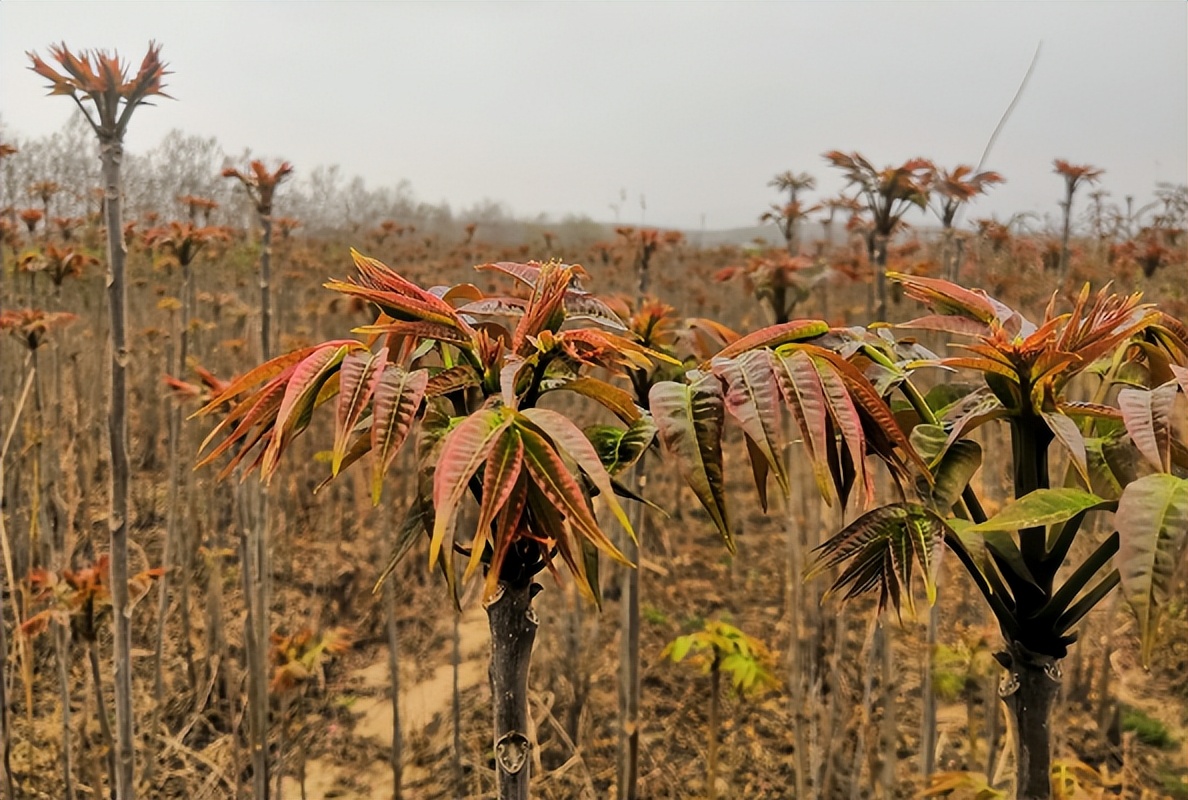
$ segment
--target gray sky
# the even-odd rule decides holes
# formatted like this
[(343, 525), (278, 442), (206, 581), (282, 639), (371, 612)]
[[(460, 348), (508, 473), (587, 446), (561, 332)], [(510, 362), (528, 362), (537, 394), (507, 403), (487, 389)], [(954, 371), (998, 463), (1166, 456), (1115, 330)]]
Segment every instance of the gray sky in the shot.
[(23, 137), (56, 131), (72, 112), (69, 100), (45, 97), (44, 82), (26, 69), (25, 51), (63, 40), (72, 48), (115, 47), (137, 64), (150, 37), (158, 40), (173, 71), (168, 90), (177, 100), (138, 110), (127, 139), (130, 150), (148, 150), (171, 128), (218, 138), (225, 150), (288, 158), (301, 170), (335, 163), (375, 187), (408, 179), (418, 199), (463, 207), (487, 198), (504, 202), (517, 215), (580, 213), (610, 221), (622, 188), (629, 193), (621, 221), (638, 224), (645, 195), (647, 224), (716, 228), (749, 225), (775, 196), (765, 183), (782, 169), (809, 170), (828, 194), (842, 187), (820, 157), (828, 149), (858, 150), (879, 165), (921, 155), (943, 164), (975, 163), (1041, 39), (1044, 47), (1033, 79), (987, 163), (1009, 180), (973, 208), (972, 216), (1028, 210), (1054, 212), (1062, 189), (1050, 161), (1058, 157), (1106, 168), (1103, 186), (1119, 201), (1129, 193), (1144, 201), (1157, 181), (1188, 182), (1188, 3), (1132, 2), (531, 3), (27, 2), (0, 2), (0, 115)]

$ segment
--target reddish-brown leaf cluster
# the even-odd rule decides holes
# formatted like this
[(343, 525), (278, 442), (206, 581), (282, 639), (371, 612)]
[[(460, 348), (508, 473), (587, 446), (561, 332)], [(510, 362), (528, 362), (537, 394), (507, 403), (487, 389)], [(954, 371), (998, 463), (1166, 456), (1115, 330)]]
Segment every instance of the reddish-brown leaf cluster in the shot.
[[(50, 46), (50, 56), (61, 68), (61, 72), (33, 52), (26, 53), (32, 62), (31, 70), (49, 81), (50, 95), (70, 95), (83, 109), (89, 122), (102, 139), (122, 140), (129, 119), (134, 108), (146, 102), (151, 96), (169, 97), (164, 91), (163, 78), (169, 73), (160, 57), (161, 45), (151, 42), (136, 74), (130, 74), (127, 63), (116, 53), (102, 50), (71, 52), (64, 43)], [(97, 121), (81, 103), (84, 98), (94, 103)]]
[(350, 632), (347, 628), (337, 627), (316, 634), (309, 628), (304, 628), (291, 635), (272, 633), (271, 640), (270, 657), (273, 667), (270, 690), (275, 693), (287, 692), (315, 677), (320, 679), (325, 662), (330, 656), (345, 653), (351, 648)]
[[(40, 569), (31, 570), (28, 578), (33, 604), (49, 606), (43, 610), (32, 615), (22, 624), (20, 631), (27, 636), (35, 636), (46, 630), (52, 621), (67, 625), (76, 617), (82, 622), (79, 629), (86, 638), (94, 638), (94, 624), (97, 618), (111, 604), (110, 585), (110, 562), (108, 554), (103, 554), (94, 564), (77, 570), (65, 569), (58, 573)], [(152, 568), (136, 574), (128, 580), (129, 608), (140, 600), (151, 588), (152, 582), (164, 574), (164, 568)]]
[(252, 160), (246, 170), (241, 170), (231, 167), (225, 168), (222, 172), (223, 177), (237, 179), (246, 189), (256, 205), (257, 212), (262, 216), (271, 216), (273, 200), (276, 189), (295, 169), (288, 161), (281, 162), (275, 170), (270, 170), (262, 160)]
[(30, 350), (34, 350), (43, 344), (50, 330), (73, 322), (78, 316), (65, 312), (49, 312), (38, 309), (17, 309), (0, 312), (0, 331), (6, 331), (21, 339)]

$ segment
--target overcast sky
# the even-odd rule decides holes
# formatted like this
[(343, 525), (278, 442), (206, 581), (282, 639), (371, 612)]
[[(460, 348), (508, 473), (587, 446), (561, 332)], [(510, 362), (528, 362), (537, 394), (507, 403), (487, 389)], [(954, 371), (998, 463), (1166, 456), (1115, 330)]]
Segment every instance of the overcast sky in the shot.
[(645, 196), (647, 224), (718, 228), (749, 225), (775, 196), (765, 183), (782, 170), (810, 171), (828, 194), (842, 188), (820, 157), (828, 149), (858, 150), (879, 165), (921, 155), (945, 165), (976, 162), (1042, 39), (1043, 47), (1034, 75), (987, 163), (1009, 180), (974, 208), (973, 216), (1028, 210), (1054, 212), (1062, 187), (1050, 164), (1057, 157), (1105, 168), (1104, 185), (1119, 201), (1129, 193), (1144, 201), (1158, 181), (1188, 183), (1188, 4), (1179, 1), (1133, 2), (526, 3), (32, 2), (0, 2), (0, 118), (22, 137), (55, 132), (72, 112), (70, 101), (45, 96), (44, 81), (27, 70), (26, 52), (63, 40), (72, 48), (115, 47), (137, 64), (150, 37), (159, 40), (172, 70), (168, 90), (177, 100), (138, 110), (126, 144), (133, 151), (149, 149), (171, 128), (217, 138), (228, 153), (252, 151), (291, 160), (300, 171), (332, 163), (378, 187), (408, 179), (417, 198), (462, 208), (487, 198), (503, 202), (518, 216), (581, 214), (613, 221), (612, 205), (627, 190), (621, 221), (639, 223)]

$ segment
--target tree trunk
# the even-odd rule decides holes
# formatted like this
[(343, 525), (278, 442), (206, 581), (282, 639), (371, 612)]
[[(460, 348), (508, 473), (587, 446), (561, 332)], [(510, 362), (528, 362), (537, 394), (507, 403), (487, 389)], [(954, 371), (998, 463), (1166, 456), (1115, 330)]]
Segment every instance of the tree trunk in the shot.
[(707, 755), (707, 800), (716, 800), (717, 794), (719, 720), (720, 714), (720, 689), (721, 673), (719, 667), (719, 657), (715, 653), (715, 658), (711, 668), (711, 681), (708, 728)]
[(896, 686), (893, 657), (894, 635), (893, 630), (888, 624), (880, 628), (881, 638), (879, 644), (881, 660), (880, 689), (882, 712), (880, 739), (880, 748), (882, 752), (882, 760), (879, 782), (882, 798), (892, 798), (895, 779), (895, 767), (898, 761), (897, 742)]
[(267, 645), (260, 640), (262, 617), (267, 611), (259, 604), (260, 568), (258, 542), (260, 534), (260, 504), (265, 494), (254, 487), (243, 487), (241, 500), (243, 522), (239, 541), (242, 584), (246, 616), (244, 632), (248, 679), (247, 713), (252, 765), (253, 797), (259, 800), (268, 800), (270, 785), (268, 773), (268, 697), (265, 656)]
[[(182, 420), (180, 403), (166, 395), (165, 402), (169, 404), (168, 417), (168, 477), (165, 539), (160, 566), (164, 570), (158, 581), (157, 638), (155, 643), (153, 660), (155, 693), (157, 701), (151, 717), (150, 736), (155, 741), (166, 695), (164, 683), (164, 646), (169, 598), (169, 582), (170, 571), (180, 535), (179, 522), (182, 506), (179, 495), (182, 478), (180, 473)], [(170, 360), (169, 369), (179, 379), (183, 377), (187, 358), (187, 340), (190, 321), (189, 305), (191, 274), (190, 265), (181, 264), (183, 278), (180, 295), (182, 307), (178, 327), (173, 331), (174, 351)], [(155, 765), (155, 743), (149, 752), (146, 776), (150, 781)], [(196, 680), (190, 659), (190, 687), (192, 694), (197, 692)], [(188, 646), (188, 626), (185, 627), (183, 645)], [(183, 609), (183, 613), (188, 619), (188, 609)]]
[(1063, 221), (1061, 245), (1061, 251), (1059, 267), (1059, 276), (1062, 278), (1067, 275), (1069, 256), (1069, 245), (1071, 225), (1071, 207), (1073, 196), (1073, 190), (1071, 186), (1066, 190), (1066, 198), (1062, 204), (1063, 214)]
[(272, 357), (271, 322), (272, 317), (271, 300), (271, 279), (272, 227), (271, 209), (268, 213), (260, 215), (262, 227), (262, 245), (259, 286), (260, 291), (261, 329), (262, 357), (266, 361)]
[(491, 651), (489, 674), (493, 702), (494, 746), (499, 800), (527, 800), (529, 793), (531, 743), (528, 736), (529, 726), (527, 706), (528, 679), (531, 654), (539, 623), (537, 616), (532, 607), (532, 597), (541, 587), (528, 581), (516, 584), (500, 581), (498, 595), (487, 607), (491, 637)]
[[(636, 541), (625, 535), (623, 554), (637, 567), (623, 569), (621, 604), (620, 690), (619, 773), (618, 800), (634, 800), (638, 799), (639, 759), (639, 713), (641, 693), (640, 670), (640, 605), (639, 600), (642, 544), (646, 522), (646, 506), (639, 502), (633, 509), (634, 517), (631, 521), (636, 533)], [(636, 465), (633, 474), (633, 490), (642, 495), (646, 485), (645, 454)]]
[(939, 608), (938, 604), (933, 604), (929, 610), (926, 639), (922, 669), (922, 689), (923, 699), (922, 726), (922, 759), (921, 770), (926, 784), (934, 771), (937, 739), (937, 711), (935, 691), (933, 683), (934, 662), (938, 636)]
[(461, 613), (454, 612), (453, 618), (451, 658), (452, 676), (452, 737), (451, 760), (451, 780), (455, 796), (461, 797), (465, 791), (465, 783), (462, 762), (461, 705), (461, 695), (459, 677), (461, 660), (460, 621)]
[(100, 142), (100, 154), (106, 214), (108, 267), (107, 282), (110, 319), (110, 382), (108, 427), (111, 462), (109, 483), (110, 511), (109, 519), (112, 611), (114, 622), (113, 646), (117, 779), (117, 800), (135, 800), (131, 641), (128, 587), (128, 518), (129, 468), (127, 452), (127, 369), (129, 355), (126, 338), (127, 293), (125, 275), (125, 248), (123, 239), (121, 185), (122, 142), (113, 139)]
[[(7, 590), (7, 586), (0, 586), (0, 757), (0, 770), (2, 770), (6, 800), (15, 800), (16, 796), (11, 767), (11, 740), (9, 710), (7, 694), (7, 670), (8, 650), (4, 620), (4, 594)], [(0, 469), (0, 484), (4, 473)]]
[(104, 745), (106, 766), (108, 773), (108, 779), (111, 784), (110, 789), (114, 792), (118, 790), (118, 772), (116, 760), (116, 748), (106, 708), (96, 641), (87, 640), (88, 658), (91, 670), (91, 676), (96, 704), (96, 716), (99, 725), (101, 738)]
[(886, 273), (888, 236), (876, 236), (872, 250), (874, 256), (873, 263), (877, 305), (875, 311), (875, 321), (887, 321), (887, 288)]
[(66, 800), (75, 799), (73, 756), (69, 669), (70, 669), (70, 640), (68, 627), (55, 623), (54, 627), (55, 653), (58, 669), (60, 701), (62, 705), (62, 749), (61, 753), (64, 783), (64, 796)]
[(385, 616), (388, 645), (388, 661), (390, 676), (392, 709), (393, 713), (393, 737), (389, 759), (393, 774), (393, 800), (403, 800), (402, 783), (402, 735), (399, 698), (400, 687), (399, 664), (399, 633), (396, 616), (395, 579), (385, 580), (384, 596), (386, 611)]
[(1020, 800), (1047, 800), (1051, 797), (1050, 774), (1051, 744), (1050, 717), (1060, 689), (1060, 668), (1058, 659), (1031, 652), (1016, 641), (1005, 652), (995, 655), (1008, 671), (998, 689), (1007, 711), (1007, 718), (1016, 757), (1016, 797)]
[[(268, 649), (271, 630), (270, 611), (271, 552), (270, 547), (270, 509), (266, 487), (261, 484), (254, 492), (252, 513), (244, 548), (251, 556), (243, 561), (245, 572), (245, 604), (248, 609), (248, 624), (253, 630), (245, 645), (253, 651), (248, 660), (250, 694), (249, 707), (250, 728), (253, 732), (252, 752), (254, 796), (259, 800), (268, 800), (270, 784), (268, 770), (269, 697), (267, 679)], [(266, 361), (272, 358), (271, 258), (272, 224), (271, 207), (260, 214), (262, 229), (262, 247), (260, 267), (261, 356)]]

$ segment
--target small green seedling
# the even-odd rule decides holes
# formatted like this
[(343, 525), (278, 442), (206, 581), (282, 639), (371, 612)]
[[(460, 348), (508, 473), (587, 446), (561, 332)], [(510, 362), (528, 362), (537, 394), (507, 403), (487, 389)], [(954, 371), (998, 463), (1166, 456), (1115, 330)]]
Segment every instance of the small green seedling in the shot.
[(776, 660), (762, 641), (749, 636), (734, 626), (720, 621), (705, 621), (702, 629), (675, 639), (664, 648), (660, 657), (678, 663), (689, 657), (689, 662), (698, 666), (711, 677), (707, 756), (707, 797), (712, 800), (716, 797), (721, 676), (725, 674), (730, 678), (732, 690), (740, 697), (754, 696), (778, 684), (771, 670)]

